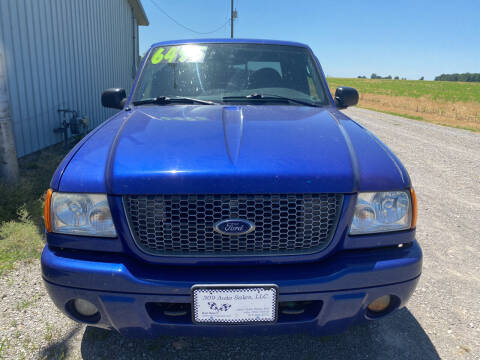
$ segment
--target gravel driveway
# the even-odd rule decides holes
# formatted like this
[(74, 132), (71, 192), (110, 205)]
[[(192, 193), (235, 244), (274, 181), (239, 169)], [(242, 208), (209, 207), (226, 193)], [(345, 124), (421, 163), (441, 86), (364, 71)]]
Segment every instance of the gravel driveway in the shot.
[(165, 358), (226, 359), (230, 358), (303, 359), (439, 359), (480, 359), (480, 134), (430, 124), (361, 109), (353, 108), (345, 112), (379, 136), (401, 159), (409, 171), (416, 189), (419, 202), (418, 238), (424, 250), (424, 269), (418, 288), (407, 307), (382, 320), (353, 328), (343, 334), (329, 337), (293, 336), (226, 338), (186, 338), (164, 337), (152, 341), (127, 339), (117, 334), (73, 323), (56, 310), (46, 294), (41, 279), (38, 261), (21, 264), (0, 279), (0, 356), (8, 359), (35, 358), (99, 359)]

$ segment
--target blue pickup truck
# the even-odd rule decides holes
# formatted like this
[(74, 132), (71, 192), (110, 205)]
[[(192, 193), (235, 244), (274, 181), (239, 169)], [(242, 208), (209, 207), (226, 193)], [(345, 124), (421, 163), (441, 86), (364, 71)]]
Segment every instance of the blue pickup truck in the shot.
[(117, 331), (128, 336), (258, 334), (297, 332), (325, 334), (341, 331), (357, 322), (377, 320), (403, 306), (412, 294), (421, 273), (422, 253), (415, 237), (416, 198), (408, 173), (395, 155), (369, 131), (338, 110), (357, 104), (359, 95), (354, 88), (340, 87), (331, 95), (318, 59), (307, 45), (282, 41), (209, 39), (205, 40), (161, 42), (153, 45), (147, 53), (129, 96), (124, 89), (107, 89), (102, 95), (102, 104), (120, 111), (86, 136), (63, 160), (53, 177), (46, 197), (45, 216), (47, 239), (41, 262), (46, 289), (56, 306), (75, 321)]

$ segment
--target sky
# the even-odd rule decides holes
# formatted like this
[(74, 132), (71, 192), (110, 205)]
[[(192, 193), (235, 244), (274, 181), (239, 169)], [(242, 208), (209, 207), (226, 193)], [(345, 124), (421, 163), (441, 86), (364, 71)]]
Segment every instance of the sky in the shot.
[[(297, 41), (308, 44), (318, 57), (327, 76), (344, 77), (369, 76), (373, 73), (383, 76), (389, 75), (417, 79), (423, 75), (427, 81), (443, 73), (480, 72), (480, 0), (382, 0), (345, 0), (341, 1), (307, 0), (288, 1), (282, 0), (234, 0), (239, 17), (235, 21), (234, 34), (236, 38), (253, 38)], [(149, 27), (140, 27), (140, 54), (144, 53), (155, 42), (169, 40), (205, 38), (230, 38), (230, 0), (141, 0), (150, 22)], [(198, 34), (187, 30), (178, 25), (161, 12), (158, 6), (178, 22), (198, 32), (218, 31), (208, 34)]]

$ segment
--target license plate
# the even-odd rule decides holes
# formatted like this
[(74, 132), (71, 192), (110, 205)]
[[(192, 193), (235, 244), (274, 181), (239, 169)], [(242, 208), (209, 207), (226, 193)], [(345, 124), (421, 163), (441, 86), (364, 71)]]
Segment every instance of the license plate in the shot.
[(193, 306), (193, 323), (212, 324), (236, 324), (259, 323), (273, 323), (277, 321), (278, 305), (278, 287), (275, 285), (220, 285), (216, 286), (208, 285), (196, 285), (192, 288)]

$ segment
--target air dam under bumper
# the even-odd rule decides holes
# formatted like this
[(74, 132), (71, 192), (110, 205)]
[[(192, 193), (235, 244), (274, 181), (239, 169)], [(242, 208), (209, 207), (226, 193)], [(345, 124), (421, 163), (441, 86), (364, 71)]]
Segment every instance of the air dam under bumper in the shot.
[[(91, 325), (118, 330), (123, 335), (148, 337), (164, 335), (221, 335), (272, 334), (304, 332), (316, 334), (328, 334), (345, 330), (348, 326), (371, 318), (367, 311), (368, 304), (380, 296), (391, 295), (395, 298), (394, 308), (402, 307), (413, 293), (421, 272), (422, 253), (417, 241), (405, 247), (342, 252), (320, 263), (310, 263), (290, 265), (278, 265), (199, 267), (150, 266), (130, 260), (113, 257), (80, 255), (52, 249), (46, 246), (42, 255), (42, 271), (46, 287), (56, 306), (73, 319), (78, 320), (70, 313), (68, 304), (74, 299), (82, 298), (96, 305), (100, 313), (100, 319)], [(279, 285), (279, 302), (310, 302), (304, 313), (297, 315), (280, 315), (277, 324), (261, 325), (197, 325), (192, 323), (190, 310), (191, 298), (191, 287), (196, 284), (256, 284), (272, 283)], [(183, 304), (188, 313), (182, 316), (167, 316), (161, 311), (156, 310), (159, 303)]]

